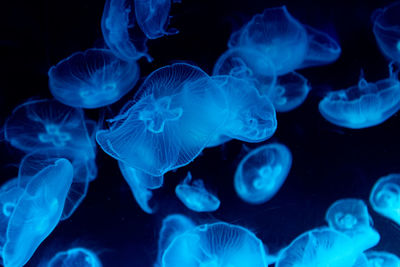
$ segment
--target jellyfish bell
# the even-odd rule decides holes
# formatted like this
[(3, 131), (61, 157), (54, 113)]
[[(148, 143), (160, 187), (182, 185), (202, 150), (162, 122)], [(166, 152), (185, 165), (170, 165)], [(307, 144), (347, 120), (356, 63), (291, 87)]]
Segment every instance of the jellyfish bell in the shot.
[(75, 266), (84, 267), (102, 267), (102, 263), (96, 254), (92, 251), (86, 248), (80, 247), (76, 247), (63, 251), (59, 252), (48, 262), (47, 267), (57, 267), (62, 266), (71, 267)]
[(366, 255), (368, 259), (369, 265), (371, 267), (396, 267), (400, 266), (400, 261), (399, 257), (394, 254), (388, 252), (382, 251), (371, 251), (371, 250), (366, 252)]

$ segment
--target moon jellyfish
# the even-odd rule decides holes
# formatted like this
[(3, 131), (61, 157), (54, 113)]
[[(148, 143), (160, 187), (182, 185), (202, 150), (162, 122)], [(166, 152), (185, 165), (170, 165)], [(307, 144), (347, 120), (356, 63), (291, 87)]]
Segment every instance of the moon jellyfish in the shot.
[(275, 267), (319, 267), (323, 266), (336, 267), (369, 267), (366, 257), (363, 253), (355, 248), (351, 239), (344, 234), (329, 228), (322, 228), (308, 231), (298, 237), (287, 247), (281, 251)]
[(390, 77), (373, 83), (369, 83), (362, 76), (357, 85), (349, 88), (331, 92), (323, 98), (319, 105), (319, 110), (321, 114), (325, 119), (334, 124), (343, 127), (357, 129), (375, 126), (385, 121), (399, 110), (400, 106), (400, 84), (397, 78), (397, 73), (391, 73)]
[(211, 266), (216, 267), (220, 266), (241, 267), (263, 267), (267, 266), (265, 249), (262, 242), (250, 231), (242, 227), (225, 223), (216, 223), (212, 224), (207, 224), (199, 226), (180, 235), (175, 238), (165, 251), (162, 257), (162, 267), (195, 267)]
[(366, 250), (376, 245), (380, 239), (379, 233), (372, 227), (373, 223), (372, 219), (368, 212), (367, 206), (362, 200), (356, 199), (341, 199), (332, 204), (327, 211), (325, 218), (331, 228), (341, 232), (352, 238), (354, 246), (359, 246), (362, 251)]
[(400, 226), (400, 174), (390, 174), (379, 179), (375, 184), (370, 195), (369, 201), (374, 211), (385, 217), (389, 218), (395, 222)]
[(192, 181), (192, 176), (189, 171), (186, 177), (175, 189), (175, 192), (180, 201), (188, 208), (194, 211), (199, 212), (212, 212), (218, 209), (220, 205), (220, 200), (213, 194), (208, 191), (205, 187), (203, 180), (199, 179)]
[(383, 251), (367, 251), (366, 254), (369, 264), (370, 267), (399, 267), (400, 265), (400, 259), (395, 255), (391, 253)]
[(103, 267), (100, 260), (95, 253), (88, 249), (80, 247), (76, 247), (68, 250), (59, 252), (48, 262), (47, 267), (85, 267)]
[(145, 172), (153, 176), (160, 176), (169, 171), (185, 165), (194, 160), (215, 134), (220, 126), (224, 123), (227, 117), (227, 106), (224, 94), (203, 71), (196, 67), (186, 64), (180, 63), (164, 67), (157, 70), (147, 77), (136, 96), (137, 100), (129, 103), (124, 107), (119, 115), (110, 121), (111, 125), (110, 129), (98, 131), (96, 137), (99, 144), (106, 153), (134, 168)]
[(73, 174), (73, 168), (69, 161), (65, 159), (61, 159), (56, 161), (54, 165), (50, 165), (42, 170), (31, 179), (27, 185), (24, 192), (19, 199), (10, 218), (8, 224), (6, 241), (2, 252), (3, 260), (5, 266), (23, 266), (31, 257), (42, 241), (51, 233), (58, 223), (61, 217), (66, 197), (72, 182)]
[(89, 49), (83, 52), (77, 52), (59, 62), (56, 66), (51, 67), (48, 73), (49, 77), (49, 88), (54, 97), (61, 102), (69, 106), (87, 108), (99, 108), (113, 103), (117, 101), (134, 87), (139, 77), (139, 68), (136, 62), (132, 61), (128, 62), (117, 58), (110, 50), (102, 49)]
[(234, 178), (234, 185), (236, 192), (241, 199), (250, 204), (261, 204), (266, 202), (272, 198), (278, 191), (284, 182), (290, 170), (292, 161), (292, 156), (290, 150), (283, 144), (274, 143), (259, 147), (251, 151), (241, 160), (236, 170)]

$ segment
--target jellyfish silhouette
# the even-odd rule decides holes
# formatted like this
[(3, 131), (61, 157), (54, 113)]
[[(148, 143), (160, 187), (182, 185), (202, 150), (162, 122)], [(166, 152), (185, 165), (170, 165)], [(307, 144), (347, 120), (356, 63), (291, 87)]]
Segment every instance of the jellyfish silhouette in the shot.
[(367, 251), (366, 254), (369, 264), (370, 267), (399, 267), (400, 265), (400, 258), (395, 255), (391, 253), (383, 251)]
[(175, 191), (176, 195), (183, 204), (188, 208), (194, 211), (199, 212), (212, 212), (218, 209), (220, 205), (220, 200), (213, 194), (208, 191), (205, 187), (203, 180), (199, 179), (192, 181), (192, 176), (189, 171), (186, 177), (180, 184), (176, 186)]
[(9, 220), (7, 229), (6, 238), (2, 253), (4, 266), (22, 266), (26, 264), (42, 241), (51, 233), (58, 223), (61, 217), (66, 197), (72, 182), (73, 174), (73, 168), (70, 162), (65, 159), (59, 159), (52, 165), (45, 168), (37, 174), (30, 180), (18, 201)]
[(369, 83), (362, 76), (358, 84), (349, 88), (328, 93), (319, 104), (319, 110), (321, 114), (325, 119), (334, 124), (343, 127), (357, 129), (375, 126), (385, 121), (399, 110), (400, 106), (400, 84), (397, 78), (397, 72), (393, 73), (390, 65), (390, 77), (373, 83)]
[(279, 267), (319, 267), (323, 266), (336, 267), (367, 267), (369, 266), (365, 255), (354, 247), (352, 241), (349, 237), (342, 233), (329, 228), (322, 228), (320, 229), (314, 229), (304, 233), (298, 237), (287, 247), (281, 251), (276, 266)]
[(290, 170), (292, 161), (292, 156), (290, 150), (283, 144), (274, 143), (259, 147), (251, 151), (240, 162), (236, 170), (234, 178), (234, 185), (236, 192), (241, 199), (250, 204), (261, 204), (266, 202), (272, 198), (278, 191), (284, 182)]
[(380, 239), (379, 233), (373, 229), (373, 222), (366, 205), (362, 200), (356, 199), (342, 199), (333, 203), (328, 209), (325, 218), (331, 228), (341, 232), (352, 238), (354, 246), (359, 246), (362, 251), (366, 250), (376, 245)]
[(47, 267), (86, 267), (102, 267), (102, 263), (95, 253), (90, 250), (86, 248), (80, 247), (76, 247), (68, 250), (59, 252), (48, 262)]
[(400, 225), (400, 174), (389, 174), (389, 175), (382, 177), (377, 181), (373, 187), (369, 200), (373, 210), (381, 215), (390, 219)]
[(267, 266), (265, 249), (262, 242), (250, 231), (242, 227), (225, 223), (208, 224), (201, 225), (176, 237), (164, 252), (162, 258), (162, 267), (172, 267), (213, 266), (252, 267), (263, 267)]
[(121, 114), (110, 121), (111, 125), (110, 129), (98, 131), (96, 137), (98, 143), (105, 152), (135, 169), (140, 170), (154, 176), (160, 176), (169, 171), (188, 164), (200, 153), (227, 118), (227, 106), (224, 94), (203, 71), (196, 67), (182, 63), (160, 68), (147, 77), (136, 95), (136, 100), (129, 103), (121, 110)]
[(113, 103), (117, 101), (134, 87), (139, 77), (139, 67), (135, 61), (124, 61), (116, 57), (110, 50), (102, 49), (89, 49), (83, 52), (77, 52), (59, 62), (55, 66), (51, 67), (48, 73), (49, 77), (49, 87), (51, 92), (55, 98), (66, 105), (74, 107), (91, 108), (99, 108)]

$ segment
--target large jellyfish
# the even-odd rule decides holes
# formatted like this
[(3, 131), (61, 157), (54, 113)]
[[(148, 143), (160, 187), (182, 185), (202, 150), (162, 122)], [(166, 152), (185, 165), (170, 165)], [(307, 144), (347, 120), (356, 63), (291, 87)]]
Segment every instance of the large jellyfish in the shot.
[(390, 69), (390, 77), (373, 83), (369, 83), (362, 76), (357, 85), (344, 89), (328, 93), (319, 104), (319, 110), (321, 114), (325, 119), (334, 124), (343, 127), (357, 129), (369, 127), (377, 125), (385, 121), (399, 110), (400, 106), (400, 84), (397, 78), (397, 72), (393, 73)]
[(364, 254), (353, 246), (352, 240), (344, 234), (329, 228), (322, 228), (308, 231), (298, 237), (287, 247), (281, 251), (275, 267), (319, 267), (323, 266), (336, 267), (367, 267), (369, 266), (366, 258)]
[(135, 61), (126, 62), (116, 57), (110, 50), (102, 49), (89, 49), (83, 52), (77, 52), (59, 62), (56, 66), (51, 67), (48, 73), (49, 77), (49, 88), (55, 98), (61, 102), (69, 106), (87, 108), (99, 108), (113, 103), (117, 101), (134, 87), (139, 77), (139, 67)]
[(347, 235), (352, 238), (354, 246), (359, 246), (362, 251), (366, 250), (376, 245), (380, 239), (379, 233), (372, 227), (373, 223), (372, 219), (368, 212), (366, 204), (361, 199), (342, 199), (333, 203), (327, 210), (325, 218), (330, 227)]
[(2, 253), (4, 266), (23, 266), (31, 257), (42, 241), (51, 233), (58, 223), (61, 217), (64, 205), (73, 177), (73, 168), (70, 162), (64, 158), (56, 161), (53, 165), (46, 167), (32, 178), (27, 185), (24, 192), (19, 199), (9, 220), (8, 225), (5, 244)]
[(241, 199), (250, 204), (259, 204), (264, 203), (272, 198), (278, 191), (286, 179), (291, 167), (292, 157), (290, 150), (285, 145), (277, 143), (274, 143), (265, 145), (251, 151), (240, 162), (236, 170), (234, 178), (234, 185), (236, 192)]
[(208, 191), (205, 187), (203, 180), (199, 179), (192, 181), (192, 176), (189, 171), (186, 177), (180, 184), (176, 186), (175, 191), (176, 195), (186, 207), (194, 211), (199, 212), (210, 212), (214, 211), (218, 209), (220, 205), (220, 200), (213, 194)]
[(162, 267), (200, 267), (207, 266), (220, 267), (224, 266), (237, 267), (263, 267), (267, 266), (266, 255), (265, 249), (262, 242), (250, 231), (242, 227), (225, 223), (208, 224), (201, 225), (180, 235), (175, 238), (165, 251), (162, 257)]
[(47, 267), (102, 267), (102, 263), (95, 253), (90, 250), (86, 248), (80, 247), (76, 247), (68, 250), (59, 252), (48, 262)]
[(400, 261), (399, 257), (391, 253), (383, 251), (367, 251), (366, 254), (369, 263), (369, 267), (399, 267), (400, 265)]
[(370, 195), (370, 203), (375, 212), (379, 213), (379, 214), (392, 220), (400, 226), (400, 174), (390, 174), (379, 179), (375, 184)]
[(207, 74), (198, 68), (184, 63), (178, 63), (158, 69), (147, 77), (136, 96), (136, 101), (129, 103), (122, 109), (121, 114), (111, 120), (111, 129), (98, 131), (96, 137), (98, 143), (106, 153), (134, 168), (145, 172), (153, 176), (160, 176), (169, 171), (188, 164), (193, 161), (224, 123), (227, 117), (227, 107), (225, 95), (212, 81)]

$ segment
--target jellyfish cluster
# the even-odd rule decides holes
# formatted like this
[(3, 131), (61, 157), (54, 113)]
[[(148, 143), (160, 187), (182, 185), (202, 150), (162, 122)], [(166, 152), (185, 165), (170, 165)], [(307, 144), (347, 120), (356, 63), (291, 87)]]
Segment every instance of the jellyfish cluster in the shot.
[[(340, 36), (295, 17), (287, 6), (266, 6), (231, 29), (224, 48), (209, 66), (189, 60), (173, 59), (162, 65), (155, 50), (161, 44), (177, 40), (188, 28), (172, 21), (185, 15), (184, 0), (106, 0), (97, 29), (102, 38), (84, 51), (76, 51), (48, 68), (48, 91), (52, 98), (33, 94), (9, 111), (0, 131), (9, 156), (2, 166), (15, 168), (15, 173), (9, 177), (4, 172), (0, 185), (0, 265), (7, 267), (36, 266), (59, 267), (88, 267), (119, 266), (116, 247), (99, 248), (84, 234), (76, 242), (52, 237), (67, 228), (69, 223), (88, 224), (79, 219), (88, 207), (101, 213), (105, 208), (89, 197), (95, 191), (111, 203), (119, 202), (112, 209), (134, 215), (129, 227), (136, 228), (145, 225), (143, 218), (150, 218), (157, 226), (146, 225), (146, 230), (132, 238), (130, 245), (122, 243), (129, 254), (144, 246), (148, 253), (124, 260), (123, 266), (186, 267), (400, 267), (400, 174), (389, 168), (374, 173), (374, 184), (364, 179), (362, 185), (368, 192), (349, 194), (341, 192), (334, 198), (316, 199), (315, 187), (305, 189), (306, 174), (317, 185), (326, 177), (316, 177), (313, 167), (303, 166), (309, 157), (321, 163), (321, 144), (334, 151), (336, 145), (317, 139), (312, 144), (302, 142), (300, 137), (310, 132), (302, 126), (308, 120), (319, 126), (317, 136), (327, 130), (331, 136), (359, 136), (351, 141), (362, 147), (373, 146), (375, 139), (364, 139), (361, 133), (379, 129), (400, 110), (400, 1), (372, 11), (370, 33), (375, 36), (377, 49), (387, 61), (379, 68), (388, 69), (389, 74), (373, 81), (361, 70), (359, 81), (341, 85), (344, 89), (332, 90), (315, 86), (310, 72), (329, 70), (329, 66), (340, 63), (347, 47), (339, 44)], [(299, 207), (299, 221), (291, 221), (278, 211), (297, 204), (299, 197), (308, 198), (307, 207)], [(294, 126), (288, 126), (288, 119), (309, 106), (313, 109), (312, 115), (294, 121)], [(106, 238), (119, 228), (111, 226), (104, 230), (93, 224), (91, 231)], [(318, 219), (311, 225), (307, 224), (301, 209), (311, 210)], [(295, 227), (301, 225), (302, 231), (289, 231), (287, 240), (280, 240), (278, 233)], [(267, 220), (279, 220), (278, 228), (268, 227)], [(150, 247), (143, 237), (148, 231), (153, 239)], [(368, 173), (358, 166), (356, 174), (365, 178)], [(113, 220), (123, 225), (127, 218), (114, 216)], [(105, 180), (119, 188), (98, 186)], [(144, 265), (139, 257), (149, 257), (151, 264)], [(337, 166), (338, 170), (355, 171), (347, 166)], [(346, 183), (342, 187), (356, 188), (361, 185)], [(258, 214), (262, 214), (263, 222), (251, 219)], [(299, 139), (284, 139), (289, 132)], [(336, 156), (326, 161), (341, 162)], [(116, 190), (119, 195), (118, 199), (110, 197)], [(379, 148), (378, 153), (385, 154), (387, 148)], [(299, 176), (299, 169), (311, 168)], [(339, 190), (331, 183), (327, 190)], [(311, 152), (302, 155), (302, 148)]]

